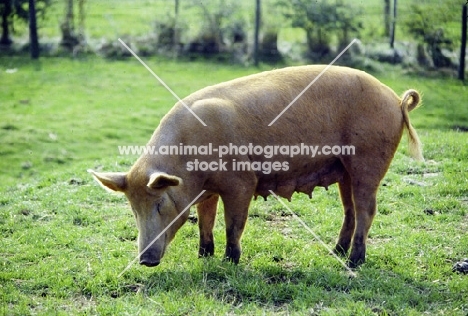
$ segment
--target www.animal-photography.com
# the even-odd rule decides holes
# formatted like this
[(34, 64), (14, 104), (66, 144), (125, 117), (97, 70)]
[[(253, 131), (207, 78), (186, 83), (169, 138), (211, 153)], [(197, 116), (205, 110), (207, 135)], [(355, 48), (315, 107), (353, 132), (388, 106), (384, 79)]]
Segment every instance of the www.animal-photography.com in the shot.
[(0, 315), (468, 315), (468, 121), (466, 65), (467, 4), (460, 0), (399, 1), (265, 0), (150, 0), (144, 1), (22, 0), (0, 2), (0, 111), (0, 234)]

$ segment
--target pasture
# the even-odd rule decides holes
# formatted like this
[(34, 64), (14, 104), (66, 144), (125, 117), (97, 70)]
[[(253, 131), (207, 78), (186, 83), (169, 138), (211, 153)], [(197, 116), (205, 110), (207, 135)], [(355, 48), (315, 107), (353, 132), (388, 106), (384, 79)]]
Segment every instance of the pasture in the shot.
[[(222, 261), (225, 241), (224, 221), (221, 203), (214, 231), (216, 251), (214, 258), (198, 259), (198, 226), (190, 220), (180, 229), (158, 268), (148, 268), (135, 264), (119, 276), (137, 255), (137, 230), (132, 212), (124, 196), (110, 194), (99, 187), (86, 170), (127, 171), (138, 157), (119, 154), (118, 146), (145, 145), (162, 118), (176, 101), (135, 58), (109, 60), (85, 54), (75, 59), (67, 57), (42, 58), (35, 63), (25, 56), (0, 57), (0, 315), (283, 315), (468, 315), (468, 275), (452, 272), (452, 266), (468, 256), (468, 92), (465, 85), (448, 77), (430, 78), (400, 67), (382, 66), (382, 71), (372, 74), (400, 94), (411, 87), (423, 95), (423, 105), (409, 114), (423, 144), (425, 163), (409, 159), (405, 135), (378, 192), (378, 211), (370, 232), (366, 263), (355, 270), (357, 277), (352, 278), (336, 259), (272, 196), (252, 202), (247, 226), (242, 240), (243, 252), (239, 266)], [(89, 3), (85, 25), (90, 44), (113, 40), (126, 34), (134, 36), (150, 33), (153, 21), (171, 14), (173, 8), (158, 0), (146, 0), (142, 6), (122, 0)], [(181, 98), (206, 86), (276, 67), (263, 64), (258, 68), (201, 61), (187, 61), (156, 57), (144, 57), (147, 63)], [(337, 186), (333, 184), (328, 191), (317, 187), (311, 200), (305, 195), (295, 194), (288, 206), (330, 247), (334, 247), (342, 221), (342, 208)], [(363, 40), (373, 39), (381, 34), (380, 1), (365, 2)], [(40, 35), (54, 40), (63, 13), (62, 2), (55, 2), (41, 24)], [(192, 32), (197, 32), (199, 8), (182, 5), (181, 16)], [(264, 0), (265, 24), (275, 24), (278, 14), (271, 6), (272, 0)], [(294, 29), (285, 28), (279, 37), (301, 38)], [(407, 3), (401, 3), (399, 16), (403, 19), (410, 14)], [(397, 41), (411, 40), (398, 24)], [(240, 0), (243, 11), (253, 11), (253, 4)], [(423, 3), (437, 7), (444, 2), (429, 0)], [(458, 33), (458, 24), (453, 23), (447, 33)]]
[[(452, 265), (467, 256), (468, 202), (468, 167), (466, 87), (450, 79), (426, 79), (392, 70), (376, 76), (399, 93), (411, 87), (422, 92), (425, 104), (410, 115), (423, 143), (426, 162), (418, 163), (407, 157), (405, 136), (379, 191), (378, 212), (370, 233), (367, 263), (357, 270), (357, 278), (350, 278), (342, 266), (274, 199), (253, 202), (243, 241), (243, 255), (238, 266), (223, 262), (224, 222), (220, 211), (215, 228), (216, 255), (208, 259), (197, 259), (198, 227), (188, 221), (176, 236), (160, 266), (151, 269), (134, 265), (119, 278), (118, 274), (135, 258), (137, 232), (132, 214), (124, 197), (107, 193), (95, 183), (86, 170), (90, 168), (101, 170), (126, 171), (138, 157), (118, 155), (118, 145), (144, 145), (162, 117), (176, 101), (136, 60), (110, 61), (90, 57), (86, 60), (42, 59), (36, 64), (19, 57), (1, 59), (1, 140), (0, 229), (2, 237), (0, 251), (0, 294), (2, 314), (140, 314), (236, 314), (405, 315), (432, 314), (465, 315), (467, 311), (468, 276), (452, 272)], [(205, 86), (258, 71), (258, 69), (198, 62), (180, 62), (150, 57), (147, 64), (182, 97)], [(289, 207), (331, 247), (335, 244), (343, 214), (337, 188), (333, 186), (327, 191), (317, 188), (311, 201), (304, 195), (294, 195)], [(17, 69), (7, 74), (6, 69)]]

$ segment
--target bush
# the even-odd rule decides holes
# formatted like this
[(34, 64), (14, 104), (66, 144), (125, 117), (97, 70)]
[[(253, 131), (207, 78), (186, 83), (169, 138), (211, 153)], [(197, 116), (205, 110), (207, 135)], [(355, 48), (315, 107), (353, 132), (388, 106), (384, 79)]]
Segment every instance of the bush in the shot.
[(449, 58), (443, 54), (443, 49), (453, 49), (453, 41), (446, 36), (445, 29), (446, 25), (455, 19), (455, 16), (453, 8), (456, 7), (454, 0), (448, 0), (449, 3), (444, 3), (443, 7), (433, 6), (425, 6), (418, 4), (413, 4), (411, 7), (412, 14), (403, 22), (409, 33), (413, 35), (424, 47), (418, 47), (418, 58), (424, 66), (428, 66), (428, 62), (425, 56), (426, 49), (433, 62), (429, 64), (437, 68), (453, 66)]
[(282, 61), (282, 57), (278, 49), (277, 45), (278, 37), (278, 30), (272, 28), (268, 28), (263, 35), (260, 45), (260, 59), (266, 62), (274, 63)]
[(155, 32), (156, 41), (159, 47), (166, 48), (172, 48), (177, 45), (180, 41), (180, 32), (178, 32), (175, 18), (170, 18), (165, 21), (159, 21), (155, 22), (154, 32)]
[(188, 46), (188, 53), (195, 53), (207, 57), (229, 52), (229, 47), (236, 43), (241, 43), (246, 41), (246, 32), (244, 28), (245, 23), (242, 18), (237, 15), (240, 11), (238, 2), (233, 0), (228, 1), (220, 0), (219, 5), (215, 6), (209, 6), (199, 1), (194, 1), (194, 6), (198, 7), (202, 12), (203, 18), (203, 23), (200, 32), (195, 38), (191, 40)]
[(361, 23), (355, 19), (358, 14), (358, 10), (353, 6), (348, 5), (339, 0), (334, 3), (329, 3), (325, 0), (318, 1), (300, 0), (287, 1), (279, 0), (278, 5), (286, 9), (284, 16), (291, 21), (293, 27), (298, 27), (304, 29), (306, 33), (309, 56), (313, 61), (321, 61), (328, 58), (333, 52), (331, 45), (334, 38), (338, 43), (338, 48), (343, 48), (348, 45), (352, 36), (356, 36), (362, 27)]

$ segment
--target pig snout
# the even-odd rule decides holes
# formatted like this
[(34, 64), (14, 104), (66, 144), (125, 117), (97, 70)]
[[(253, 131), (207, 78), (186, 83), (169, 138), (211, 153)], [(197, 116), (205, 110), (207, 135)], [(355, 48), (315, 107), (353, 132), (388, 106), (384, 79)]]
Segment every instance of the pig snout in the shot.
[(154, 267), (158, 265), (159, 265), (160, 261), (159, 257), (156, 254), (156, 253), (150, 250), (149, 250), (145, 252), (140, 256), (140, 264), (149, 267)]

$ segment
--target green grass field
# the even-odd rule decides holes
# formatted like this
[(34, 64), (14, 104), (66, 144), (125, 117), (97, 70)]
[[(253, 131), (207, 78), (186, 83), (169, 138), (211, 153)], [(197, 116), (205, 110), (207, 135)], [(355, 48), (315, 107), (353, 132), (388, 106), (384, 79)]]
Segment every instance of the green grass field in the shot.
[[(424, 105), (410, 114), (424, 144), (425, 164), (408, 159), (405, 136), (378, 194), (379, 211), (370, 233), (367, 263), (357, 270), (357, 278), (350, 278), (342, 266), (274, 199), (253, 202), (247, 227), (243, 239), (243, 255), (238, 266), (223, 262), (224, 220), (220, 211), (215, 229), (217, 252), (214, 258), (197, 260), (198, 228), (189, 221), (179, 232), (158, 268), (144, 268), (135, 263), (121, 278), (117, 277), (137, 254), (136, 242), (137, 232), (132, 213), (124, 197), (110, 194), (101, 189), (86, 172), (88, 168), (117, 171), (127, 171), (137, 156), (119, 156), (117, 145), (144, 145), (162, 117), (176, 101), (136, 60), (110, 61), (90, 57), (86, 60), (42, 59), (37, 63), (19, 58), (0, 58), (1, 103), (0, 138), (0, 241), (0, 314), (11, 315), (40, 314), (170, 315), (222, 314), (418, 315), (422, 314), (467, 315), (468, 275), (452, 273), (452, 264), (468, 256), (468, 160), (466, 87), (451, 79), (431, 79), (401, 74), (397, 69), (376, 75), (399, 94), (409, 88), (417, 88), (424, 95)], [(180, 62), (150, 57), (147, 64), (182, 97), (205, 86), (259, 71), (253, 68), (198, 62)], [(310, 202), (306, 195), (296, 195), (288, 206), (331, 247), (336, 240), (342, 220), (341, 208), (336, 185), (328, 191), (318, 188)], [(18, 69), (13, 73), (7, 73), (6, 69)]]

